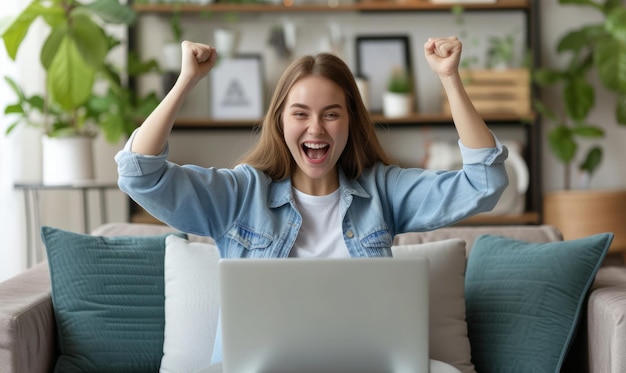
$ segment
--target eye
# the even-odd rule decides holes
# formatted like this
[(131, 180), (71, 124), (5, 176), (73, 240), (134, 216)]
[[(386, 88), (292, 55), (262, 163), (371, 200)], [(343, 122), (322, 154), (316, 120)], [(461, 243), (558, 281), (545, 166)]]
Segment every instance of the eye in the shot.
[(324, 114), (324, 117), (329, 120), (333, 120), (339, 118), (339, 114), (334, 112), (328, 112)]
[(307, 116), (308, 115), (304, 112), (298, 111), (294, 112), (293, 111), (292, 115), (297, 118), (306, 118)]

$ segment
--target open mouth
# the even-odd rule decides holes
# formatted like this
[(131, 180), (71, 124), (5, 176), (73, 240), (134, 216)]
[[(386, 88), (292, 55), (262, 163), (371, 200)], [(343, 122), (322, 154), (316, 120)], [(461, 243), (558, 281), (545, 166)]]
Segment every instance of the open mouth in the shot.
[(322, 160), (326, 155), (329, 149), (329, 144), (325, 143), (314, 143), (306, 142), (301, 145), (304, 152), (309, 159), (314, 160)]

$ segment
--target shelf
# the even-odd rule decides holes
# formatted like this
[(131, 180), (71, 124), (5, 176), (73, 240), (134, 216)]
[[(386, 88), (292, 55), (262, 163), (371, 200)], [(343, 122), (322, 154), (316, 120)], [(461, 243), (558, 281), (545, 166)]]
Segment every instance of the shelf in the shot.
[[(182, 129), (250, 129), (260, 124), (263, 120), (222, 120), (206, 118), (180, 118), (176, 120), (175, 128)], [(420, 125), (428, 125), (449, 124), (453, 121), (450, 115), (437, 113), (431, 114), (419, 114), (417, 113), (407, 117), (397, 118), (387, 118), (379, 114), (372, 114), (373, 121), (378, 124), (392, 126), (400, 126), (407, 125), (411, 126)], [(494, 113), (490, 114), (482, 114), (483, 119), (490, 124), (507, 123), (531, 123), (534, 118), (535, 114), (531, 113), (523, 118), (516, 114), (500, 113)]]
[[(167, 4), (134, 4), (133, 7), (136, 12), (143, 13), (170, 13), (174, 11), (179, 11), (185, 13), (214, 12), (235, 12), (244, 13), (267, 12), (335, 12), (366, 11), (434, 11), (449, 10), (456, 4), (437, 4), (422, 0), (409, 0), (405, 2), (398, 2), (379, 0), (362, 1), (351, 4), (342, 4), (335, 6), (324, 4), (314, 4), (292, 5), (294, 0), (283, 0), (284, 5), (265, 4), (255, 3), (248, 4), (218, 3), (204, 5), (196, 4), (181, 4), (177, 5)], [(495, 3), (473, 3), (461, 4), (465, 10), (524, 10), (530, 7), (530, 0), (501, 0)]]

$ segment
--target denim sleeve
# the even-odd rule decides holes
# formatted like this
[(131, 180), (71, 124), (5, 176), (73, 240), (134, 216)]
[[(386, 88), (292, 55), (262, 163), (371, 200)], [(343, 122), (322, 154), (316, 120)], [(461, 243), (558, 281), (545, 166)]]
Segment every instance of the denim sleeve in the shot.
[(459, 140), (459, 145), (463, 158), (463, 169), (454, 171), (393, 168), (387, 169), (385, 181), (385, 194), (391, 210), (396, 233), (415, 231), (428, 231), (452, 224), (481, 212), (491, 211), (508, 185), (508, 178), (504, 164), (509, 152), (496, 138), (496, 147), (492, 148), (474, 149), (466, 147)]
[(249, 184), (249, 178), (243, 169), (225, 169), (207, 168), (191, 165), (180, 165), (167, 161), (168, 151), (167, 146), (160, 155), (152, 156), (135, 153), (130, 150), (132, 135), (125, 147), (114, 156), (118, 166), (118, 184), (121, 190), (158, 220), (187, 233), (216, 237), (224, 233), (239, 209)]

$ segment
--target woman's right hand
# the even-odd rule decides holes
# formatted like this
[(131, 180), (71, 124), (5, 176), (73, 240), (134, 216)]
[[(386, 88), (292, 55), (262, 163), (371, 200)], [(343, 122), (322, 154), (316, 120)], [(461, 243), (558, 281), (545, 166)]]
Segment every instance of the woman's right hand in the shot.
[(205, 44), (188, 41), (184, 41), (181, 43), (182, 55), (182, 64), (180, 78), (196, 83), (208, 74), (215, 64), (217, 60), (217, 52), (214, 47)]

